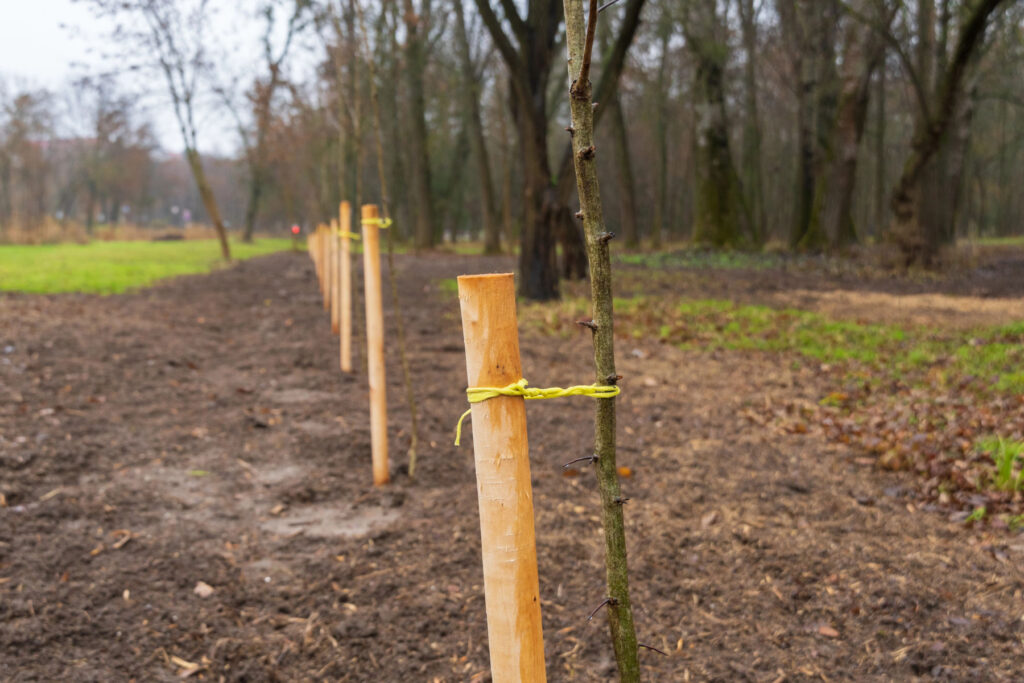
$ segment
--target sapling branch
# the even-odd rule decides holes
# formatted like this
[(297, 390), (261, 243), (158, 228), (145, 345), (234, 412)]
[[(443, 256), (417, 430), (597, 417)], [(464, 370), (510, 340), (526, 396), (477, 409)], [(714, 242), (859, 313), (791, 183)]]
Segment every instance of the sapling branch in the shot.
[[(598, 15), (597, 0), (589, 1), (589, 22), (585, 32), (583, 0), (565, 0), (564, 4), (569, 77), (571, 83), (570, 97), (573, 157), (590, 270), (593, 320), (585, 321), (593, 332), (595, 375), (599, 382), (618, 377), (615, 368), (609, 232), (605, 226), (595, 159), (593, 89), (589, 79), (590, 60)], [(597, 399), (595, 434), (596, 475), (602, 503), (601, 510), (605, 541), (605, 560), (608, 597), (600, 606), (607, 606), (608, 622), (620, 679), (630, 683), (639, 681), (638, 647), (629, 594), (627, 556), (623, 516), (623, 501), (616, 462), (616, 424), (615, 399)]]
[(589, 614), (587, 621), (591, 621), (593, 618), (601, 608), (607, 605), (615, 606), (616, 602), (613, 598), (606, 598)]
[(563, 465), (563, 469), (567, 469), (572, 465), (576, 463), (583, 462), (587, 462), (594, 463), (598, 461), (599, 457), (595, 454), (593, 455), (587, 456), (575, 459), (568, 462)]

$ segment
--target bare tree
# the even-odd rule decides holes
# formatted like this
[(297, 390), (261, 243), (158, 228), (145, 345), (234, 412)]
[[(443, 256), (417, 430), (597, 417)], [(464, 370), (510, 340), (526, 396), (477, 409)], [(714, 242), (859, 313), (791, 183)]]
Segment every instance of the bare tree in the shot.
[(501, 251), (500, 233), (496, 208), (489, 157), (484, 135), (480, 104), (482, 72), (481, 67), (474, 63), (461, 0), (453, 0), (452, 4), (456, 20), (455, 26), (458, 57), (463, 79), (464, 115), (476, 163), (481, 195), (481, 210), (484, 227), (484, 254), (495, 254)]
[(226, 88), (217, 88), (235, 119), (244, 150), (244, 157), (248, 171), (248, 196), (243, 229), (243, 241), (248, 242), (252, 241), (261, 201), (269, 178), (268, 157), (268, 136), (272, 119), (274, 98), (283, 81), (283, 67), (296, 35), (303, 27), (303, 17), (310, 4), (310, 0), (289, 0), (291, 7), (280, 46), (275, 48), (274, 34), (278, 29), (277, 15), (282, 0), (266, 0), (259, 11), (264, 21), (264, 30), (261, 38), (262, 52), (266, 73), (255, 78), (247, 94), (253, 119), (251, 127), (244, 122), (231, 94)]
[(951, 170), (949, 162), (930, 167), (930, 163), (945, 149), (950, 140), (949, 130), (955, 126), (960, 130), (959, 139), (963, 142), (970, 118), (970, 102), (966, 95), (973, 71), (974, 60), (983, 43), (986, 31), (999, 9), (1011, 3), (1007, 0), (981, 0), (965, 3), (954, 47), (950, 52), (947, 46), (953, 30), (953, 19), (948, 0), (942, 0), (943, 11), (939, 17), (939, 33), (935, 29), (936, 18), (934, 0), (919, 0), (917, 17), (918, 33), (916, 64), (902, 54), (902, 60), (911, 80), (918, 104), (910, 150), (899, 179), (892, 191), (890, 201), (894, 218), (888, 234), (901, 250), (905, 263), (930, 263), (940, 245), (952, 239), (950, 211), (929, 214), (929, 203), (939, 200), (953, 191), (948, 183), (959, 180), (959, 169), (963, 168), (962, 145), (956, 151), (955, 178), (941, 176)]
[(694, 236), (697, 241), (719, 246), (739, 246), (750, 243), (752, 235), (749, 216), (743, 197), (740, 180), (733, 161), (729, 136), (725, 82), (728, 51), (722, 14), (725, 8), (718, 0), (685, 0), (683, 25), (688, 47), (695, 61), (695, 106), (697, 110), (695, 153), (697, 166), (696, 205)]
[[(199, 150), (196, 110), (203, 73), (207, 66), (207, 28), (209, 24), (209, 0), (198, 0), (187, 5), (173, 0), (85, 0), (98, 15), (118, 19), (112, 38), (115, 44), (122, 46), (135, 69), (156, 69), (163, 77), (181, 135), (186, 157), (205, 209), (219, 237), (223, 259), (230, 261), (231, 253), (226, 231), (215, 195), (207, 177)], [(135, 64), (134, 59), (144, 60)]]
[[(562, 6), (555, 0), (537, 0), (530, 3), (524, 17), (512, 0), (501, 0), (504, 21), (500, 18), (487, 0), (476, 0), (477, 8), (509, 72), (513, 116), (519, 139), (524, 181), (524, 220), (521, 233), (519, 263), (520, 276), (519, 291), (526, 298), (537, 300), (557, 298), (559, 294), (559, 274), (555, 247), (559, 236), (565, 234), (568, 222), (575, 237), (576, 253), (582, 253), (579, 229), (569, 222), (570, 213), (553, 178), (548, 151), (549, 106), (548, 93), (552, 68), (555, 64)], [(595, 100), (599, 103), (606, 100), (621, 72), (625, 53), (635, 34), (644, 0), (627, 0), (625, 17), (595, 91)], [(565, 177), (572, 163), (570, 151), (566, 150), (558, 179)], [(565, 182), (565, 188), (571, 188), (571, 182)]]

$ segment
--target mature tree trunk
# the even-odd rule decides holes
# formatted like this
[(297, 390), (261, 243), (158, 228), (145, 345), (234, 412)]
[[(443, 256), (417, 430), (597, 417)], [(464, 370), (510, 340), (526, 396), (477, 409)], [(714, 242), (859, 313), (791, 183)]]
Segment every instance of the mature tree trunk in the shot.
[(252, 242), (255, 229), (255, 225), (264, 185), (264, 172), (261, 166), (254, 166), (250, 171), (249, 192), (244, 221), (243, 242)]
[[(831, 247), (846, 247), (858, 241), (852, 211), (859, 148), (867, 117), (871, 80), (884, 52), (883, 36), (877, 31), (850, 21), (847, 25), (840, 90), (834, 122), (830, 126), (832, 139), (823, 145), (825, 156), (822, 162), (822, 170), (816, 181), (815, 196), (808, 234), (821, 234)], [(885, 29), (894, 14), (887, 13), (884, 23)]]
[(660, 248), (665, 230), (668, 196), (668, 93), (667, 70), (669, 46), (673, 25), (669, 11), (663, 10), (657, 29), (659, 44), (659, 59), (655, 89), (655, 152), (656, 156), (655, 179), (655, 198), (650, 240), (651, 247)]
[[(476, 5), (498, 51), (509, 70), (514, 113), (523, 161), (524, 201), (524, 223), (521, 233), (519, 292), (526, 298), (538, 300), (557, 298), (559, 277), (555, 241), (562, 240), (564, 262), (570, 271), (578, 272), (585, 261), (580, 227), (573, 222), (559, 183), (571, 164), (571, 152), (564, 155), (565, 171), (553, 182), (547, 148), (548, 100), (547, 87), (557, 48), (556, 39), (561, 22), (562, 3), (551, 0), (536, 0), (528, 3), (526, 18), (520, 15), (515, 2), (504, 0), (500, 3), (511, 34), (506, 34), (504, 24), (487, 0), (476, 0)], [(610, 92), (621, 71), (621, 63), (633, 37), (644, 0), (628, 0), (624, 13), (625, 18), (596, 91), (598, 102)]]
[(551, 173), (547, 155), (546, 124), (544, 113), (518, 99), (515, 114), (521, 148), (524, 189), (524, 220), (522, 228), (519, 261), (520, 278), (519, 291), (526, 298), (539, 301), (559, 298), (557, 253), (554, 240), (564, 228), (564, 204), (559, 208), (556, 191), (551, 182)]
[[(636, 215), (635, 185), (624, 113), (620, 94), (617, 90), (611, 94), (608, 105), (610, 109), (609, 120), (611, 140), (615, 151), (617, 184), (618, 184), (620, 205), (620, 230), (627, 248), (636, 248), (639, 243)], [(600, 50), (603, 54), (608, 51), (611, 38), (612, 28), (608, 18), (604, 17), (597, 29), (599, 36)]]
[(779, 0), (780, 19), (788, 41), (792, 46), (791, 59), (798, 82), (797, 97), (798, 168), (795, 219), (791, 227), (790, 246), (805, 249), (819, 249), (825, 245), (826, 236), (820, 229), (820, 223), (812, 220), (817, 183), (824, 167), (823, 160), (833, 152), (827, 148), (832, 139), (839, 85), (835, 62), (835, 44), (839, 5), (836, 0)]
[(481, 208), (484, 230), (484, 254), (496, 254), (501, 252), (500, 231), (497, 216), (490, 164), (483, 132), (482, 118), (480, 108), (480, 78), (472, 61), (462, 5), (462, 0), (453, 0), (456, 22), (456, 35), (460, 64), (462, 69), (465, 117), (477, 170), (481, 196)]
[(231, 261), (230, 250), (227, 238), (226, 232), (214, 194), (206, 176), (198, 150), (191, 148), (185, 150), (187, 159), (207, 214), (214, 226), (221, 244), (223, 258), (227, 261)]
[(717, 1), (696, 0), (686, 4), (687, 14), (684, 24), (688, 45), (696, 62), (695, 93), (695, 147), (696, 179), (694, 240), (716, 246), (744, 246), (752, 243), (747, 215), (739, 178), (732, 160), (726, 111), (725, 72), (727, 54), (723, 40)]
[(429, 0), (424, 0), (423, 14), (417, 13), (411, 0), (404, 0), (404, 18), (406, 26), (405, 68), (410, 135), (404, 136), (411, 164), (413, 190), (415, 205), (415, 236), (414, 243), (417, 249), (428, 249), (434, 246), (435, 240), (428, 145), (428, 137), (425, 114), (424, 76), (426, 60), (424, 27), (420, 23), (423, 16), (429, 14)]
[(762, 166), (762, 133), (757, 94), (757, 75), (756, 66), (759, 60), (757, 33), (757, 13), (760, 8), (755, 8), (754, 0), (738, 0), (745, 57), (744, 70), (744, 100), (745, 108), (742, 144), (743, 148), (743, 181), (750, 213), (754, 241), (761, 245), (765, 242), (767, 220), (765, 214)]
[(878, 71), (875, 117), (875, 199), (874, 224), (872, 228), (872, 235), (878, 235), (882, 233), (883, 227), (888, 209), (885, 198), (887, 186), (887, 166), (886, 127), (887, 74), (886, 51), (883, 43), (880, 58), (880, 67)]
[(636, 216), (635, 185), (629, 145), (626, 131), (622, 104), (619, 95), (615, 93), (610, 104), (611, 110), (610, 117), (611, 131), (617, 164), (617, 177), (620, 196), (620, 212), (621, 228), (625, 243), (628, 248), (638, 247), (639, 239)]
[[(921, 215), (923, 202), (928, 201), (930, 193), (925, 193), (926, 169), (947, 140), (949, 130), (962, 106), (964, 83), (968, 76), (973, 58), (982, 41), (991, 16), (1008, 0), (980, 0), (965, 17), (952, 56), (937, 80), (937, 87), (931, 89), (934, 95), (922, 94), (927, 106), (916, 115), (910, 151), (904, 165), (902, 173), (892, 192), (890, 201), (893, 212), (893, 221), (889, 230), (889, 238), (899, 247), (906, 265), (918, 262), (930, 264), (940, 246), (938, 230), (929, 230)], [(922, 56), (921, 70), (927, 70), (929, 61)], [(919, 72), (917, 80), (922, 89), (924, 82)], [(926, 8), (931, 0), (924, 0)]]
[(959, 219), (962, 195), (963, 176), (976, 97), (971, 86), (970, 92), (962, 99), (951, 122), (947, 137), (940, 149), (922, 171), (919, 219), (930, 242), (939, 247), (953, 243), (956, 238), (956, 226)]

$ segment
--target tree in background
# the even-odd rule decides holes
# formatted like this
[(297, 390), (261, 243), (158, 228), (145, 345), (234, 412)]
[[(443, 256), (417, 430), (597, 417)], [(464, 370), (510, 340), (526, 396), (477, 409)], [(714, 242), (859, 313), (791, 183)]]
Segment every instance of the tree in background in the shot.
[(683, 26), (689, 51), (695, 63), (695, 153), (697, 173), (694, 240), (717, 246), (740, 246), (753, 244), (754, 235), (747, 206), (744, 200), (739, 177), (733, 162), (726, 105), (726, 69), (728, 52), (723, 3), (716, 0), (686, 0), (683, 7)]
[(1009, 4), (1009, 0), (981, 0), (963, 3), (958, 8), (952, 0), (941, 0), (941, 13), (936, 15), (935, 0), (918, 0), (916, 18), (916, 53), (912, 59), (902, 51), (903, 65), (912, 84), (917, 105), (909, 154), (904, 163), (902, 172), (891, 194), (892, 224), (889, 230), (890, 237), (900, 249), (905, 263), (931, 263), (939, 247), (952, 241), (959, 207), (959, 187), (973, 108), (972, 85), (977, 72), (977, 58), (983, 46), (986, 32), (1000, 8)]
[(173, 0), (86, 0), (98, 15), (114, 19), (118, 22), (111, 40), (124, 49), (132, 69), (156, 70), (162, 75), (183, 142), (186, 157), (204, 206), (219, 238), (223, 259), (230, 261), (231, 252), (217, 200), (206, 174), (199, 150), (196, 110), (203, 70), (207, 68), (207, 27), (209, 23), (208, 0), (200, 0), (187, 4)]

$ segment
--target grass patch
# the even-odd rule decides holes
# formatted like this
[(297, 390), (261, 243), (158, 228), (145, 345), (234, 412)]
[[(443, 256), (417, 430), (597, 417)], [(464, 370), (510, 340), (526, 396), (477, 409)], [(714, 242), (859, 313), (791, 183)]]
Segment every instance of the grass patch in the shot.
[[(133, 241), (33, 246), (0, 246), (0, 290), (33, 293), (56, 293), (73, 292), (112, 294), (146, 286), (165, 278), (188, 274), (209, 272), (220, 264), (220, 247), (216, 240), (189, 240), (173, 242), (151, 242)], [(251, 244), (232, 243), (232, 255), (235, 260), (242, 260), (292, 248), (292, 240), (286, 239), (260, 239)]]
[(992, 486), (998, 490), (1005, 491), (1016, 491), (1024, 489), (1024, 471), (1017, 467), (1018, 462), (1024, 457), (1024, 442), (1018, 442), (997, 437), (989, 437), (978, 442), (978, 450), (992, 458), (994, 469), (992, 477)]
[[(909, 386), (968, 380), (981, 391), (1024, 395), (1024, 322), (964, 333), (923, 327), (902, 328), (897, 326), (837, 320), (809, 311), (740, 304), (722, 300), (683, 300), (678, 298), (638, 296), (614, 300), (618, 334), (634, 339), (653, 338), (687, 349), (751, 351), (797, 354), (801, 359), (845, 368), (851, 379), (860, 378), (876, 386), (893, 381)], [(570, 335), (575, 329), (574, 321), (589, 316), (589, 304), (585, 298), (570, 298), (556, 303), (523, 304), (521, 317), (525, 326), (547, 334)]]
[(615, 257), (616, 262), (648, 269), (723, 269), (764, 270), (778, 268), (783, 264), (785, 256), (770, 252), (721, 251), (693, 248), (669, 251), (621, 253)]

